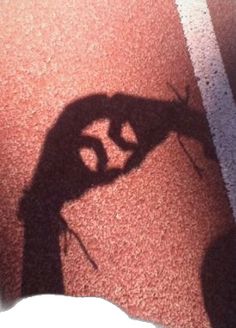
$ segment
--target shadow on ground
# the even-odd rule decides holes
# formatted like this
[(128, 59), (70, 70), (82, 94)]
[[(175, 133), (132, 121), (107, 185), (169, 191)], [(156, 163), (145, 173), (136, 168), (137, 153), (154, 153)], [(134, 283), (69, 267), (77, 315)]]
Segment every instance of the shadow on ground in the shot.
[[(192, 109), (188, 104), (188, 90), (186, 87), (186, 97), (181, 97), (175, 89), (176, 100), (168, 101), (149, 99), (119, 93), (109, 98), (106, 94), (96, 94), (78, 100), (68, 105), (61, 114), (55, 124), (49, 131), (46, 137), (39, 160), (34, 172), (30, 185), (26, 187), (19, 202), (18, 211), (18, 216), (24, 226), (24, 241), (22, 279), (21, 293), (22, 297), (31, 295), (44, 294), (64, 294), (64, 289), (61, 265), (59, 238), (63, 234), (66, 242), (66, 237), (69, 233), (76, 238), (82, 249), (88, 265), (95, 271), (99, 269), (99, 259), (95, 260), (86, 245), (86, 241), (82, 240), (77, 232), (72, 231), (62, 216), (61, 211), (65, 203), (79, 198), (92, 188), (113, 183), (119, 177), (140, 166), (150, 151), (165, 141), (170, 132), (176, 132), (185, 153), (199, 176), (203, 176), (203, 171), (196, 165), (197, 159), (193, 159), (181, 140), (181, 136), (195, 139), (201, 144), (206, 157), (215, 160), (216, 158), (213, 146), (209, 135), (207, 121), (203, 112)], [(108, 169), (107, 164), (109, 159), (103, 144), (99, 138), (84, 135), (83, 131), (88, 125), (102, 119), (108, 119), (110, 123), (108, 135), (123, 152), (127, 151), (131, 154), (122, 168), (118, 169)], [(91, 149), (97, 156), (97, 165), (95, 170), (91, 170), (85, 164), (80, 154), (82, 148)], [(136, 138), (136, 142), (131, 142), (122, 137), (122, 128), (125, 123), (129, 124)]]
[(229, 232), (218, 238), (215, 242), (211, 244), (206, 253), (202, 267), (201, 278), (203, 295), (205, 304), (205, 308), (209, 317), (212, 328), (231, 328), (236, 327), (236, 229), (234, 226)]

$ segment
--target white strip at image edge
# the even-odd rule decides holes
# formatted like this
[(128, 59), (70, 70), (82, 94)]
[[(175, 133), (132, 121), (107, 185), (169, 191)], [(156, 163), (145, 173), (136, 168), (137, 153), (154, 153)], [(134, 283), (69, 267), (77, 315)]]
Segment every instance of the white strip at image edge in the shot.
[(211, 133), (227, 191), (234, 218), (236, 220), (236, 106), (225, 69), (215, 34), (206, 0), (198, 0), (194, 1), (182, 0), (175, 0), (175, 1), (186, 40), (187, 46), (192, 63), (194, 71), (202, 97), (203, 105), (206, 110), (206, 114), (210, 128)]

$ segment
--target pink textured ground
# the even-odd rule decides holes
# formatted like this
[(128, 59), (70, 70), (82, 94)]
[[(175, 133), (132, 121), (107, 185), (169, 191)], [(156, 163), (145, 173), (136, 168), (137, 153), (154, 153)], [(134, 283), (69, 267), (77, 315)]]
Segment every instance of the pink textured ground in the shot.
[[(48, 132), (66, 106), (74, 100), (96, 93), (105, 93), (110, 96), (119, 92), (168, 102), (177, 97), (166, 83), (172, 84), (183, 95), (186, 85), (190, 86), (190, 106), (204, 116), (201, 100), (186, 47), (184, 37), (174, 4), (170, 1), (155, 0), (134, 2), (125, 0), (113, 2), (112, 6), (105, 1), (72, 1), (67, 4), (63, 1), (48, 0), (46, 4), (27, 0), (18, 2), (2, 2), (0, 6), (0, 38), (2, 46), (0, 63), (2, 92), (0, 100), (0, 156), (1, 198), (0, 203), (1, 233), (0, 264), (1, 288), (6, 299), (13, 299), (20, 296), (24, 258), (24, 229), (16, 214), (23, 188), (31, 183)], [(64, 203), (61, 211), (68, 225), (79, 234), (90, 254), (99, 267), (96, 271), (89, 263), (76, 239), (72, 237), (66, 256), (63, 250), (63, 238), (60, 238), (64, 293), (72, 295), (102, 296), (121, 306), (132, 315), (148, 320), (164, 323), (174, 327), (208, 327), (208, 321), (203, 302), (200, 274), (203, 257), (210, 242), (232, 226), (232, 218), (217, 161), (204, 155), (204, 146), (211, 143), (207, 125), (204, 118), (196, 128), (197, 138), (182, 137), (184, 144), (197, 164), (204, 169), (203, 178), (199, 176), (178, 142), (176, 133), (171, 130), (165, 141), (153, 148), (139, 166), (126, 175), (120, 175), (112, 183), (88, 188), (79, 198)], [(105, 133), (110, 120), (103, 119), (87, 129), (91, 135), (103, 138), (109, 154), (109, 167), (122, 167), (127, 154), (109, 141)], [(94, 154), (87, 152), (82, 156), (94, 170)], [(128, 134), (132, 139), (132, 126)], [(32, 263), (32, 272), (37, 269)], [(35, 256), (40, 256), (40, 248)], [(38, 233), (35, 229), (35, 239)]]

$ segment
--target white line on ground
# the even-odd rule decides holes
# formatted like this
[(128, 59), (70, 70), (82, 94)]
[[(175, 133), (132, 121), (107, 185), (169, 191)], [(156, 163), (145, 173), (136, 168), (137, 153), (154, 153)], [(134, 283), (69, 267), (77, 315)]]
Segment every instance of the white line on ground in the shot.
[(206, 0), (198, 0), (194, 1), (182, 0), (175, 0), (185, 36), (188, 49), (201, 94), (209, 125), (223, 177), (232, 209), (235, 220), (236, 218), (236, 107), (219, 48), (210, 15)]

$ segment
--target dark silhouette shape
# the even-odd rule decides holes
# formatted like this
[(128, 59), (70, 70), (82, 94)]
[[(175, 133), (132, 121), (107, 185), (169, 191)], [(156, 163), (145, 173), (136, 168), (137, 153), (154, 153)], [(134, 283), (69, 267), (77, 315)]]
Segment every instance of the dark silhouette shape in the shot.
[(211, 244), (206, 253), (202, 267), (201, 278), (205, 307), (210, 320), (211, 326), (214, 328), (231, 328), (236, 327), (236, 230), (234, 226), (230, 231), (226, 233)]
[[(215, 159), (215, 152), (208, 131), (207, 120), (202, 112), (191, 109), (188, 105), (188, 95), (185, 100), (174, 90), (178, 99), (173, 101), (161, 101), (153, 99), (148, 99), (122, 94), (117, 94), (112, 97), (101, 94), (92, 95), (78, 100), (68, 105), (48, 133), (42, 151), (40, 158), (30, 185), (25, 191), (19, 203), (18, 215), (24, 224), (24, 244), (22, 282), (22, 296), (49, 293), (60, 294), (64, 292), (60, 258), (59, 239), (60, 233), (70, 233), (76, 237), (88, 261), (88, 265), (92, 265), (93, 269), (98, 269), (97, 265), (78, 234), (72, 231), (67, 225), (60, 212), (65, 202), (79, 198), (91, 188), (111, 183), (122, 174), (126, 174), (140, 165), (150, 151), (164, 141), (171, 131), (175, 131), (179, 136), (183, 135), (195, 139), (201, 143), (205, 154), (208, 158)], [(131, 154), (123, 168), (119, 169), (107, 169), (107, 154), (100, 139), (83, 135), (82, 131), (91, 123), (101, 119), (108, 119), (110, 123), (108, 136), (124, 151), (131, 150)], [(86, 166), (78, 150), (83, 147), (91, 148), (97, 156), (97, 168), (94, 172)], [(129, 123), (135, 134), (137, 142), (129, 142), (122, 137), (121, 132), (124, 123)], [(194, 164), (195, 170), (198, 165)]]

